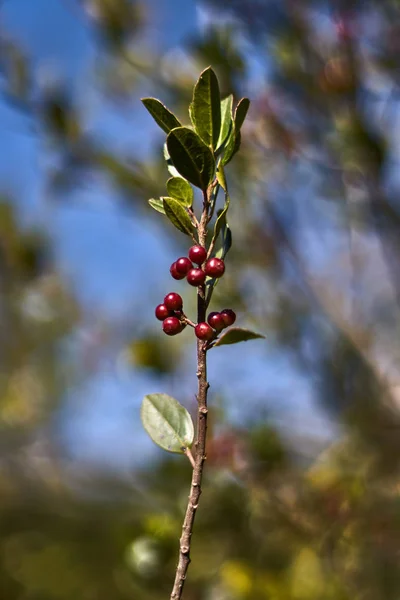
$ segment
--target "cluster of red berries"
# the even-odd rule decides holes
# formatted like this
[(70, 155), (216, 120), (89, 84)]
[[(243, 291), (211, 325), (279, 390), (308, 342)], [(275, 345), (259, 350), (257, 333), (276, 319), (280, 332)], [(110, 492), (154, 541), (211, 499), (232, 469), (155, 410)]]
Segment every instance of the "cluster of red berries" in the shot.
[(181, 332), (186, 325), (182, 317), (183, 301), (181, 296), (175, 292), (171, 292), (165, 296), (163, 304), (158, 305), (155, 310), (156, 319), (163, 321), (163, 331), (168, 335), (175, 335)]
[[(220, 278), (225, 273), (225, 265), (223, 260), (215, 257), (207, 260), (207, 250), (198, 244), (189, 248), (188, 257), (180, 257), (171, 265), (170, 272), (172, 277), (177, 280), (186, 278), (189, 284), (196, 287), (203, 285), (207, 276), (214, 278)], [(164, 302), (156, 307), (155, 312), (156, 318), (163, 322), (163, 331), (168, 335), (175, 335), (181, 332), (188, 322), (193, 325), (184, 315), (182, 297), (174, 291), (164, 297)], [(220, 312), (211, 312), (208, 317), (207, 322), (201, 322), (194, 326), (195, 334), (199, 340), (210, 341), (225, 328), (233, 325), (236, 319), (234, 311), (230, 309), (225, 309)], [(194, 262), (199, 267), (193, 267)]]
[[(225, 273), (225, 265), (223, 260), (215, 257), (211, 258), (206, 261), (207, 256), (207, 252), (205, 248), (199, 245), (195, 245), (190, 248), (188, 253), (188, 257), (180, 257), (171, 265), (170, 270), (171, 275), (174, 279), (179, 280), (186, 278), (189, 284), (195, 287), (203, 285), (207, 276), (214, 278), (219, 278)], [(200, 268), (205, 261), (204, 269)], [(199, 266), (194, 268), (193, 263)]]

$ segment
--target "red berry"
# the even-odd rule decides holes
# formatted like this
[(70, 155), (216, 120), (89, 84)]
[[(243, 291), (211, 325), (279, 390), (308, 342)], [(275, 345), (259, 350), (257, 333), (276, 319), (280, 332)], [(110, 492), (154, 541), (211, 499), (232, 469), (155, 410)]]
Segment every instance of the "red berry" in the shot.
[(177, 270), (177, 266), (175, 261), (171, 266), (170, 269), (170, 273), (172, 277), (176, 280), (180, 280), (184, 278), (185, 276), (186, 275), (181, 273)]
[(161, 304), (156, 307), (155, 311), (155, 315), (158, 320), (162, 321), (168, 317), (169, 316), (171, 311), (163, 304)]
[(220, 314), (224, 320), (225, 326), (226, 327), (233, 325), (236, 320), (236, 315), (234, 311), (230, 309), (223, 309)]
[(210, 325), (218, 332), (222, 330), (225, 326), (225, 322), (223, 316), (218, 312), (211, 312), (209, 315), (207, 320)]
[(215, 278), (221, 277), (224, 273), (225, 269), (225, 265), (223, 260), (218, 258), (210, 258), (206, 263), (205, 267), (205, 271), (206, 275)]
[(204, 284), (206, 275), (205, 274), (203, 270), (199, 268), (193, 268), (188, 272), (187, 276), (187, 280), (189, 284), (196, 287)]
[(173, 317), (167, 317), (163, 322), (163, 331), (168, 335), (172, 336), (177, 334), (181, 332), (182, 330), (182, 326), (180, 321), (177, 317), (171, 316)]
[(214, 336), (214, 332), (212, 328), (208, 323), (202, 322), (198, 324), (197, 324), (195, 328), (195, 334), (198, 339), (207, 341), (211, 340)]
[(191, 268), (193, 268), (192, 262), (186, 257), (179, 257), (175, 262), (175, 268), (178, 273), (184, 275), (182, 276), (186, 276), (186, 275)]
[(174, 292), (172, 292), (165, 296), (164, 300), (164, 304), (168, 310), (173, 311), (178, 311), (182, 310), (183, 304), (182, 297), (178, 294)]
[(202, 263), (206, 260), (207, 254), (207, 252), (205, 248), (199, 245), (195, 245), (190, 248), (188, 254), (190, 260), (195, 263), (199, 265), (204, 264)]

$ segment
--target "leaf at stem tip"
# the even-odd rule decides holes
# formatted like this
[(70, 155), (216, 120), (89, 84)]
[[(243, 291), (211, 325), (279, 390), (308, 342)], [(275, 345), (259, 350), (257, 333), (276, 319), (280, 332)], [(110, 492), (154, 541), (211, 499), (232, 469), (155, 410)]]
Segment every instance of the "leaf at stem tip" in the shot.
[(186, 210), (179, 201), (169, 197), (163, 197), (163, 205), (165, 213), (174, 226), (182, 232), (190, 236), (193, 234), (194, 228), (191, 220)]
[(162, 448), (170, 452), (179, 453), (183, 454), (186, 449), (192, 447), (194, 436), (194, 426), (190, 415), (186, 409), (174, 398), (166, 394), (160, 393), (146, 395), (143, 399), (141, 410), (141, 418), (144, 428), (154, 442)]
[(236, 327), (232, 327), (219, 337), (216, 341), (213, 346), (218, 346), (238, 343), (243, 342), (254, 339), (265, 338), (265, 336), (246, 329)]
[(194, 195), (193, 190), (190, 184), (186, 180), (181, 177), (171, 177), (167, 182), (167, 189), (169, 196), (181, 202), (184, 206), (191, 207), (193, 203)]
[(181, 124), (175, 116), (162, 102), (155, 98), (142, 98), (141, 100), (143, 104), (148, 111), (156, 122), (164, 132), (168, 134), (172, 129), (176, 128), (181, 126)]
[(149, 205), (155, 210), (160, 213), (165, 214), (164, 205), (163, 206), (163, 201), (161, 198), (157, 199), (152, 198), (148, 200)]
[(167, 138), (167, 149), (170, 156), (175, 167), (180, 174), (191, 183), (202, 190), (206, 190), (214, 177), (215, 167), (215, 161), (211, 150), (194, 131), (186, 127), (179, 127), (171, 131)]
[(217, 144), (217, 148), (219, 148), (226, 142), (231, 130), (232, 126), (232, 117), (233, 95), (231, 94), (221, 101), (221, 126), (220, 135)]
[(219, 86), (217, 78), (211, 67), (207, 67), (201, 74), (194, 88), (193, 99), (190, 108), (190, 117), (197, 133), (207, 146), (215, 149), (220, 135), (221, 123), (221, 106)]
[(239, 132), (242, 126), (247, 114), (250, 104), (250, 100), (247, 98), (242, 98), (236, 107), (235, 112), (234, 119), (235, 123), (236, 131)]

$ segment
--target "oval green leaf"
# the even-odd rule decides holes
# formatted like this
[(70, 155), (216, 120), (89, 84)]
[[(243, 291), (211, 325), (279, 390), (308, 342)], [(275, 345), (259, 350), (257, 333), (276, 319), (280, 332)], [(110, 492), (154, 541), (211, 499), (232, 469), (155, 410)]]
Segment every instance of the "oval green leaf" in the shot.
[(163, 201), (161, 198), (157, 199), (152, 198), (148, 200), (149, 205), (155, 210), (160, 213), (165, 214), (164, 205), (163, 206)]
[(213, 346), (218, 346), (238, 343), (243, 342), (254, 339), (265, 338), (265, 336), (246, 329), (232, 327), (217, 339)]
[(235, 110), (234, 120), (235, 122), (236, 131), (239, 132), (242, 126), (247, 114), (250, 104), (250, 100), (247, 98), (242, 98), (239, 102)]
[(235, 125), (233, 124), (232, 130), (230, 135), (221, 160), (222, 165), (224, 166), (229, 163), (240, 147), (241, 139), (241, 133), (236, 131)]
[(171, 131), (167, 138), (167, 149), (174, 166), (181, 175), (195, 186), (205, 191), (214, 177), (215, 167), (215, 163), (213, 155), (210, 149), (200, 138), (195, 132), (186, 127), (179, 127)]
[(182, 125), (172, 112), (161, 102), (158, 99), (149, 97), (150, 98), (142, 98), (141, 100), (143, 104), (148, 111), (156, 122), (164, 132), (168, 134), (172, 129), (176, 128)]
[(194, 197), (193, 189), (190, 184), (186, 180), (181, 177), (171, 177), (167, 182), (167, 189), (169, 196), (181, 202), (184, 206), (191, 207), (193, 203)]
[(221, 124), (220, 135), (217, 144), (217, 148), (219, 148), (225, 144), (230, 133), (232, 126), (233, 116), (232, 118), (233, 95), (231, 94), (226, 98), (221, 101)]
[(170, 452), (177, 453), (184, 453), (184, 449), (192, 447), (194, 436), (194, 426), (190, 415), (186, 409), (175, 399), (167, 394), (159, 393), (146, 395), (143, 399), (141, 410), (141, 418), (144, 428), (154, 442), (162, 448)]
[(165, 213), (174, 226), (182, 232), (190, 236), (193, 234), (194, 227), (188, 214), (186, 210), (181, 203), (174, 199), (169, 197), (163, 197), (163, 205)]
[(211, 67), (207, 67), (201, 74), (194, 88), (193, 99), (190, 108), (190, 116), (194, 127), (196, 131), (205, 144), (215, 149), (220, 135), (221, 123), (221, 106), (219, 86), (217, 78)]

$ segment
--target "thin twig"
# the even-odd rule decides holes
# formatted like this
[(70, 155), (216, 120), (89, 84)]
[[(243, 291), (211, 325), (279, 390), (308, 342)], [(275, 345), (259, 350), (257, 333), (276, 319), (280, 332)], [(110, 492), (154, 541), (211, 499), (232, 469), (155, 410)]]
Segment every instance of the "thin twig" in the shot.
[[(198, 406), (194, 464), (190, 491), (180, 539), (179, 558), (173, 587), (170, 599), (175, 600), (181, 599), (187, 572), (190, 562), (190, 550), (194, 521), (200, 497), (204, 463), (206, 456), (207, 410), (207, 394), (209, 386), (207, 380), (206, 357), (207, 349), (203, 341), (197, 340), (197, 366), (198, 388), (197, 398)], [(198, 229), (199, 241), (200, 245), (205, 246), (206, 240), (209, 203), (209, 195), (204, 191), (204, 200), (202, 214)], [(198, 308), (197, 312), (198, 322), (205, 322), (206, 313), (205, 284), (198, 287)]]
[(190, 448), (186, 447), (184, 450), (185, 455), (187, 456), (193, 468), (195, 467), (195, 461), (190, 449)]

